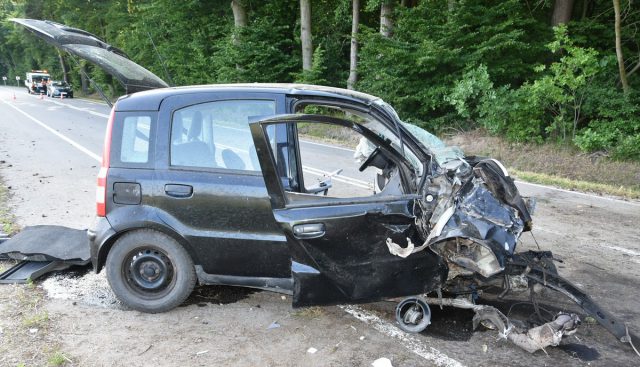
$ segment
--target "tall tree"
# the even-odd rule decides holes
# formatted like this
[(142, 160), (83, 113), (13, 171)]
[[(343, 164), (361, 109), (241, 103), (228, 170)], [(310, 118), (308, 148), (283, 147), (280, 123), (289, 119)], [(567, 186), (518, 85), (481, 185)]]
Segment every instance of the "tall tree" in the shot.
[(350, 67), (349, 76), (347, 82), (347, 88), (351, 90), (355, 89), (355, 85), (357, 81), (357, 67), (358, 45), (358, 39), (359, 20), (360, 0), (352, 0), (352, 25), (351, 38), (350, 61)]
[(300, 0), (301, 24), (301, 32), (302, 54), (303, 70), (311, 70), (312, 66), (313, 52), (312, 40), (311, 25), (311, 7), (310, 0)]
[(572, 11), (573, 13), (573, 8), (574, 0), (556, 0), (554, 4), (554, 8), (552, 16), (551, 25), (556, 26), (560, 24), (564, 24), (568, 23), (571, 19)]
[(60, 64), (63, 74), (63, 79), (65, 82), (69, 82), (68, 69), (64, 61), (63, 55), (61, 51), (57, 49)]
[(617, 61), (618, 62), (620, 79), (624, 93), (628, 93), (630, 89), (625, 68), (624, 61), (621, 38), (621, 25), (620, 4), (620, 0), (613, 0), (615, 21), (615, 42)]
[(383, 36), (388, 38), (391, 37), (393, 29), (393, 20), (392, 18), (395, 5), (395, 0), (384, 0), (381, 2), (380, 23), (380, 32)]
[(231, 3), (234, 19), (234, 24), (236, 28), (246, 27), (248, 22), (247, 19), (247, 13), (244, 5), (241, 0), (232, 0)]

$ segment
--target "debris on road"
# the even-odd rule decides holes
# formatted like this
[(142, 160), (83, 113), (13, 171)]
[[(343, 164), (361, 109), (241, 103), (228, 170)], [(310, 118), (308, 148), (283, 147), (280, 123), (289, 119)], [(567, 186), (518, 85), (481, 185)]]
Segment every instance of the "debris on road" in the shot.
[(393, 367), (391, 361), (387, 358), (383, 357), (376, 360), (371, 364), (374, 367)]
[(88, 239), (85, 230), (78, 230), (60, 226), (41, 225), (27, 227), (10, 239), (0, 239), (0, 254), (2, 258), (18, 260), (17, 264), (0, 274), (0, 283), (25, 283), (30, 280), (34, 280), (43, 275), (52, 271), (63, 270), (75, 265), (82, 266), (89, 264), (90, 258)]
[(315, 354), (318, 350), (316, 348), (312, 347), (310, 347), (307, 351), (307, 353), (311, 354)]

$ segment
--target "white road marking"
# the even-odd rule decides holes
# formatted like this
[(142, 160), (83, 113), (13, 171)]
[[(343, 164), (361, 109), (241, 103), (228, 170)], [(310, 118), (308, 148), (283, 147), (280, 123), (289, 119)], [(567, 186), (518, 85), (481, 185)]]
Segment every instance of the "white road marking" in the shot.
[(337, 146), (326, 144), (315, 142), (304, 140), (300, 139), (302, 140), (298, 140), (302, 143), (320, 146), (346, 151), (353, 152), (351, 153), (355, 152), (355, 150), (347, 148)]
[(640, 256), (640, 252), (638, 252), (624, 248), (618, 246), (612, 245), (603, 244), (602, 246), (610, 249), (624, 253), (628, 255), (635, 256)]
[(215, 127), (224, 129), (240, 131), (244, 133), (250, 133), (250, 131), (248, 126), (248, 124), (246, 129), (236, 128), (237, 127), (232, 127), (221, 125), (216, 124)]
[(408, 349), (412, 352), (428, 361), (433, 363), (438, 366), (453, 367), (460, 367), (465, 366), (460, 362), (451, 358), (434, 348), (426, 346), (415, 337), (399, 329), (392, 324), (365, 310), (358, 306), (350, 305), (338, 306), (343, 310), (357, 319), (371, 326), (376, 330), (385, 335), (399, 340), (401, 345)]
[(39, 125), (53, 134), (57, 136), (85, 154), (99, 162), (101, 162), (101, 157), (83, 146), (55, 130), (22, 110), (16, 106), (10, 103), (4, 101), (2, 102), (11, 107)]
[(216, 142), (213, 144), (217, 147), (220, 147), (243, 153), (248, 154), (249, 154), (249, 151), (247, 150), (235, 147), (222, 144)]
[[(79, 107), (66, 103), (64, 103), (50, 99), (45, 99), (50, 103), (52, 103), (61, 106), (66, 107), (80, 111), (85, 112), (87, 112), (93, 115), (101, 117), (107, 118), (110, 116), (107, 114), (105, 114), (94, 111), (88, 108)], [(33, 98), (39, 99), (39, 96), (35, 95), (29, 95)]]
[[(596, 244), (599, 246), (607, 248), (612, 250), (621, 252), (634, 257), (640, 257), (640, 252), (635, 251), (621, 247), (613, 245), (603, 244)], [(549, 233), (555, 235), (559, 237), (564, 237), (567, 233), (563, 233), (538, 226), (534, 226), (534, 230), (537, 230)], [(593, 238), (583, 237), (579, 236), (575, 236), (571, 238), (573, 238), (584, 242), (588, 242), (593, 243)], [(640, 264), (640, 259), (632, 258), (631, 261)]]
[(606, 200), (615, 202), (621, 204), (625, 204), (640, 207), (640, 202), (633, 201), (629, 201), (613, 198), (591, 194), (552, 187), (553, 186), (547, 186), (539, 184), (531, 183), (518, 180), (515, 180), (516, 183), (519, 184), (531, 186), (539, 188), (557, 191), (570, 194), (592, 198)]
[(109, 115), (93, 111), (88, 108), (84, 108), (78, 107), (68, 104), (55, 101), (50, 101), (53, 103), (73, 109), (84, 112), (87, 112), (93, 115), (101, 117), (107, 118), (110, 116)]
[(94, 104), (103, 106), (108, 107), (108, 106), (105, 102), (101, 101), (97, 101), (86, 98), (80, 97), (74, 97), (74, 99), (85, 101), (85, 102)]
[[(350, 177), (341, 175), (333, 175), (332, 178), (334, 180), (352, 185), (360, 188), (369, 189), (373, 190), (373, 184), (365, 181)], [(319, 176), (327, 176), (331, 174), (331, 172), (326, 171), (311, 167), (302, 165), (303, 170), (311, 174)]]
[[(640, 256), (640, 253), (635, 251), (624, 248), (618, 246), (612, 245), (603, 244), (602, 246), (616, 251), (618, 251), (628, 255), (636, 257)], [(631, 261), (640, 264), (640, 259), (634, 258), (632, 258)]]

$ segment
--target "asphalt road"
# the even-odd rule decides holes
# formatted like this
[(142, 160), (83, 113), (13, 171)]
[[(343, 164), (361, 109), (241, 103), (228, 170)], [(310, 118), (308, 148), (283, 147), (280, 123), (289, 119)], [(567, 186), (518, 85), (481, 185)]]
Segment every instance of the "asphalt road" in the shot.
[[(90, 227), (95, 211), (95, 184), (109, 109), (105, 104), (78, 99), (55, 100), (27, 95), (24, 88), (0, 87), (0, 174), (10, 188), (12, 209), (20, 225), (58, 224), (76, 228)], [(576, 283), (608, 310), (625, 321), (631, 329), (640, 332), (640, 308), (638, 286), (640, 282), (640, 203), (601, 197), (523, 183), (518, 183), (522, 195), (538, 197), (538, 207), (534, 220), (534, 235), (524, 234), (519, 249), (550, 249), (565, 262), (558, 264), (560, 274)], [(506, 342), (497, 339), (495, 332), (470, 332), (470, 314), (435, 310), (433, 324), (419, 335), (406, 335), (393, 326), (393, 304), (381, 302), (375, 304), (326, 309), (335, 310), (325, 314), (327, 328), (321, 332), (330, 338), (334, 328), (343, 323), (344, 312), (364, 322), (363, 327), (382, 336), (375, 341), (375, 348), (382, 350), (400, 347), (413, 357), (405, 359), (407, 365), (421, 364), (426, 365), (527, 365), (592, 365), (599, 366), (622, 365), (640, 365), (640, 358), (597, 325), (584, 324), (575, 336), (567, 337), (561, 346), (531, 355)], [(361, 190), (369, 183), (368, 178), (351, 168), (352, 152), (347, 149), (333, 149), (314, 142), (305, 142), (305, 146), (320, 158), (305, 168), (310, 177), (320, 177), (338, 164), (346, 170), (334, 179), (334, 184)], [(557, 303), (555, 298), (547, 302), (554, 303), (560, 308), (571, 308), (570, 303)], [(278, 349), (278, 341), (274, 339), (272, 349)]]

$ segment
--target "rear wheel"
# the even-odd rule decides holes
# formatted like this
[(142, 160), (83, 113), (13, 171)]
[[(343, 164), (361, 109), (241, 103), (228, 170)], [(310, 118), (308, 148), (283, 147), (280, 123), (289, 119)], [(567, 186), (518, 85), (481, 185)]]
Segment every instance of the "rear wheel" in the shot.
[(117, 240), (108, 255), (106, 264), (107, 278), (112, 289), (120, 301), (131, 308), (144, 312), (155, 313), (167, 311), (180, 305), (191, 294), (196, 282), (196, 276), (193, 261), (185, 249), (174, 239), (162, 233), (152, 230), (139, 230), (125, 234)]

